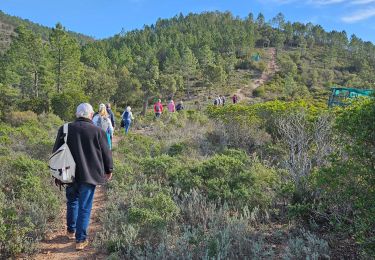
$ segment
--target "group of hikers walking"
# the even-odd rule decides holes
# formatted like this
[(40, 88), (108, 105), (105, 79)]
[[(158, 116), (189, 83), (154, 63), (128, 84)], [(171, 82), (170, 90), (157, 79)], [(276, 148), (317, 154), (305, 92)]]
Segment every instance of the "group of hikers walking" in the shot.
[[(173, 100), (169, 100), (169, 101), (167, 106), (168, 112), (173, 113), (177, 111), (180, 111), (184, 109), (183, 102), (184, 101), (180, 101), (176, 106)], [(155, 103), (153, 108), (154, 108), (155, 117), (158, 118), (160, 117), (163, 112), (163, 106), (161, 102), (161, 99), (158, 99), (156, 103)]]
[[(66, 124), (59, 129), (53, 150), (53, 156), (59, 153), (63, 146), (67, 145), (74, 161), (74, 175), (72, 182), (65, 182), (59, 175), (55, 176), (55, 183), (59, 186), (66, 185), (67, 211), (66, 217), (67, 225), (66, 236), (70, 239), (76, 239), (76, 250), (82, 250), (88, 246), (87, 233), (96, 185), (104, 184), (112, 178), (113, 163), (112, 154), (112, 144), (114, 132), (116, 125), (115, 116), (111, 108), (111, 103), (100, 104), (97, 112), (94, 111), (91, 105), (87, 103), (82, 103), (77, 107), (76, 114), (77, 119), (73, 122)], [(127, 106), (121, 116), (121, 125), (127, 134), (134, 119), (130, 106)], [(182, 100), (176, 106), (173, 100), (168, 100), (167, 109), (170, 114), (185, 109)], [(155, 118), (160, 118), (163, 112), (163, 104), (159, 98), (153, 107)], [(225, 105), (225, 96), (219, 96), (214, 101), (214, 105)], [(58, 169), (60, 168), (53, 169), (50, 164), (50, 169), (56, 171), (67, 172), (70, 168)], [(232, 98), (234, 104), (238, 102), (238, 98), (235, 94)]]
[[(98, 110), (94, 115), (92, 120), (94, 124), (100, 128), (105, 131), (109, 149), (112, 149), (112, 142), (115, 126), (115, 117), (113, 112), (111, 109), (111, 103), (105, 104), (101, 103)], [(121, 116), (121, 128), (124, 128), (125, 134), (128, 134), (131, 125), (134, 117), (131, 111), (131, 107), (127, 106)], [(184, 109), (183, 101), (180, 101), (176, 106), (172, 99), (167, 103), (167, 108), (169, 113), (173, 113)], [(155, 114), (155, 118), (160, 118), (163, 112), (164, 108), (160, 98), (158, 99), (153, 108)], [(224, 95), (215, 98), (213, 104), (216, 106), (222, 105), (224, 106), (226, 102), (226, 99)], [(236, 94), (232, 98), (233, 105), (238, 102), (238, 98)]]
[[(218, 96), (218, 97), (214, 99), (213, 104), (216, 106), (222, 105), (224, 106), (226, 102), (226, 99), (224, 95), (220, 96)], [(235, 104), (238, 102), (238, 97), (235, 93), (232, 97), (232, 101), (234, 105)]]
[[(112, 149), (112, 142), (115, 126), (115, 117), (113, 112), (111, 109), (111, 104), (107, 103), (106, 105), (102, 103), (99, 107), (98, 111), (94, 113), (92, 120), (93, 124), (97, 126), (103, 130), (106, 134), (107, 141), (108, 143), (109, 149)], [(121, 128), (124, 128), (126, 134), (128, 134), (131, 125), (134, 117), (131, 111), (131, 107), (127, 106), (121, 116)], [(184, 110), (183, 102), (181, 100), (176, 106), (172, 98), (167, 105), (168, 112), (172, 113), (178, 111)], [(153, 107), (156, 118), (159, 118), (163, 112), (163, 106), (159, 98)]]

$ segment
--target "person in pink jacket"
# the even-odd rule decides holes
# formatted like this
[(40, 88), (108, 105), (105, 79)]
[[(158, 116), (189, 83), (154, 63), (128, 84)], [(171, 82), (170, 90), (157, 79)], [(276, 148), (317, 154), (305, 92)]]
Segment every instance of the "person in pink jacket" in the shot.
[(168, 111), (171, 112), (175, 112), (175, 105), (173, 100), (170, 100), (170, 101), (167, 107), (168, 107)]

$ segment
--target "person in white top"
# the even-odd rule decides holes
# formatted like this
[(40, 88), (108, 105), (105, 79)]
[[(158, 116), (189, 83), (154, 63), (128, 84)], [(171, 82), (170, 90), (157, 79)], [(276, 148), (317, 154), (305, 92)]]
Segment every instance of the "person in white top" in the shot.
[(104, 104), (100, 104), (99, 106), (99, 110), (94, 116), (92, 120), (94, 124), (95, 125), (102, 129), (104, 131), (105, 131), (107, 136), (109, 148), (111, 149), (112, 147), (112, 142), (111, 142), (114, 130), (111, 122), (110, 117)]

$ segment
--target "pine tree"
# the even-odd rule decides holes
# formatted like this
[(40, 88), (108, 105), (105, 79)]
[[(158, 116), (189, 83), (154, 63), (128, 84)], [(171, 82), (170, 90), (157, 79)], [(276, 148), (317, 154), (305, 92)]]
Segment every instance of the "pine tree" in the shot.
[(183, 49), (182, 57), (180, 65), (180, 69), (183, 77), (185, 81), (185, 85), (188, 98), (190, 98), (191, 93), (190, 88), (190, 80), (196, 76), (197, 76), (198, 61), (192, 52), (188, 47), (185, 47), (184, 51)]
[(37, 36), (31, 31), (22, 26), (21, 26), (16, 29), (17, 36), (14, 38), (10, 48), (5, 55), (5, 61), (3, 69), (4, 81), (6, 83), (15, 86), (19, 88), (23, 97), (34, 98), (39, 98), (42, 94), (46, 95), (49, 91), (49, 86), (51, 85), (52, 79), (49, 72), (50, 68), (48, 53), (48, 47), (43, 43), (41, 38)]
[(52, 29), (52, 33), (50, 35), (50, 44), (51, 48), (50, 50), (52, 58), (52, 63), (54, 71), (55, 79), (56, 91), (60, 93), (65, 90), (76, 89), (80, 89), (81, 85), (80, 77), (82, 72), (82, 66), (80, 62), (80, 55), (81, 55), (79, 46), (75, 39), (68, 35), (63, 26), (59, 23)]

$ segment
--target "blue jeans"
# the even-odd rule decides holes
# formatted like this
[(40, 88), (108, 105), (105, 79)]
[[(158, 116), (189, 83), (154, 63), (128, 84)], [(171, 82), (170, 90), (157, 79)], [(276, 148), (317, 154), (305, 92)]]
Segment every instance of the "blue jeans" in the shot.
[(125, 130), (125, 134), (127, 134), (129, 130), (131, 124), (131, 120), (125, 120), (124, 122)]
[(75, 183), (66, 187), (66, 191), (67, 205), (67, 230), (70, 232), (75, 232), (76, 240), (77, 242), (81, 242), (87, 239), (87, 230), (89, 225), (90, 217), (93, 201), (95, 189), (95, 185), (84, 183)]

